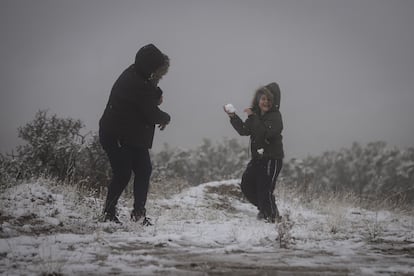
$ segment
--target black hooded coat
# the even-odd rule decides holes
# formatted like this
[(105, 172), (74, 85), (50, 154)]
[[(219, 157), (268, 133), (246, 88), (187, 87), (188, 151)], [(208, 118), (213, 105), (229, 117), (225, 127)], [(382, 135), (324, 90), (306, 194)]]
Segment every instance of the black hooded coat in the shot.
[[(273, 106), (270, 111), (265, 113), (264, 115), (260, 115), (260, 110), (253, 110), (254, 114), (250, 115), (244, 123), (239, 116), (235, 115), (230, 121), (232, 125), (239, 134), (243, 136), (251, 136), (250, 145), (252, 157), (253, 158), (283, 159), (284, 153), (282, 139), (283, 122), (281, 114), (279, 110), (280, 104), (280, 89), (277, 83), (269, 83), (266, 87), (274, 95)], [(261, 154), (257, 151), (263, 148), (263, 153)]]
[(111, 91), (108, 102), (99, 123), (100, 131), (106, 134), (117, 138), (121, 144), (143, 148), (151, 148), (153, 143), (154, 133), (156, 124), (167, 124), (170, 120), (170, 116), (158, 107), (159, 101), (162, 95), (162, 90), (150, 81), (150, 75), (166, 63), (165, 55), (153, 45), (149, 44), (138, 51), (135, 59), (135, 63), (128, 67), (119, 77), (114, 84)]

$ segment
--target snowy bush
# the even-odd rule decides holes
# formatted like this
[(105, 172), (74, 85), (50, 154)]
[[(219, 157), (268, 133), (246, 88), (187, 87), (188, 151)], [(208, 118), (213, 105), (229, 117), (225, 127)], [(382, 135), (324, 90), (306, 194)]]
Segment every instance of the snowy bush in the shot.
[(59, 118), (55, 115), (49, 115), (47, 111), (41, 110), (36, 113), (34, 119), (18, 129), (18, 137), (25, 141), (24, 145), (18, 146), (15, 153), (0, 155), (0, 171), (1, 173), (0, 182), (2, 186), (17, 180), (44, 177), (52, 178), (64, 182), (78, 185), (83, 183), (91, 188), (107, 184), (109, 165), (106, 157), (100, 146), (96, 135), (82, 135), (81, 131), (83, 124), (80, 120), (76, 120), (69, 118)]
[(414, 148), (410, 148), (403, 150), (387, 147), (385, 142), (368, 143), (364, 148), (359, 143), (354, 143), (351, 148), (347, 148), (336, 151), (327, 152), (318, 157), (308, 157), (302, 160), (291, 160), (285, 164), (282, 173), (284, 179), (283, 183), (288, 186), (294, 186), (296, 190), (310, 198), (322, 195), (342, 195), (346, 196), (350, 194), (356, 195), (362, 204), (370, 202), (382, 203), (388, 206), (392, 204), (414, 204)]
[(76, 155), (79, 150), (80, 144), (77, 140), (79, 132), (83, 125), (80, 120), (58, 118), (54, 115), (49, 116), (46, 111), (38, 111), (34, 120), (28, 123), (24, 126), (18, 129), (18, 136), (24, 140), (26, 144), (17, 148), (18, 158), (23, 162), (24, 170), (21, 171), (23, 177), (33, 176), (48, 175), (62, 180), (70, 175)]
[(87, 140), (84, 141), (77, 156), (76, 162), (73, 173), (76, 184), (91, 188), (98, 192), (108, 185), (111, 175), (111, 170), (110, 166), (109, 161), (105, 152), (101, 146), (99, 140), (99, 136), (95, 133), (89, 135)]
[[(18, 129), (18, 136), (26, 142), (23, 146), (19, 146), (14, 154), (0, 155), (0, 170), (1, 176), (0, 181), (4, 185), (15, 180), (42, 177), (54, 178), (62, 182), (89, 188), (98, 192), (107, 187), (111, 177), (111, 171), (108, 159), (99, 142), (99, 136), (95, 133), (81, 134), (83, 123), (79, 120), (67, 118), (59, 118), (55, 115), (49, 115), (47, 111), (39, 111), (33, 121)], [(170, 184), (180, 186), (169, 191), (179, 191), (184, 187), (190, 185), (194, 186), (208, 181), (236, 178), (240, 178), (248, 159), (246, 146), (240, 144), (236, 139), (225, 139), (220, 143), (213, 144), (210, 140), (205, 139), (199, 147), (187, 150), (171, 148), (167, 145), (159, 152), (152, 155), (153, 167), (152, 182), (154, 183), (153, 188), (163, 190)]]
[(240, 178), (247, 163), (248, 159), (247, 147), (242, 145), (235, 139), (225, 139), (220, 143), (213, 144), (210, 140), (204, 139), (202, 145), (194, 149), (187, 150), (172, 148), (165, 144), (163, 150), (153, 156), (153, 176), (156, 177), (182, 179), (186, 181), (192, 186), (207, 182), (225, 179)]
[(276, 227), (278, 234), (278, 239), (280, 248), (289, 248), (290, 245), (294, 243), (294, 239), (292, 235), (291, 231), (294, 225), (294, 223), (290, 218), (290, 211), (288, 210), (286, 214), (282, 217), (282, 219), (278, 224), (277, 222)]
[(20, 173), (20, 165), (17, 160), (13, 156), (9, 156), (9, 157), (2, 154), (0, 154), (0, 186), (2, 190), (8, 187), (13, 185), (17, 178)]
[[(316, 197), (335, 198), (351, 196), (358, 198), (360, 204), (374, 201), (385, 206), (407, 204), (414, 205), (414, 147), (402, 150), (388, 147), (384, 142), (368, 143), (365, 147), (355, 142), (350, 148), (327, 152), (319, 156), (311, 156), (302, 160), (294, 159), (284, 163), (280, 179), (281, 184), (289, 190), (301, 194), (309, 201)], [(107, 157), (100, 144), (97, 133), (81, 134), (83, 122), (69, 118), (59, 118), (55, 115), (50, 115), (45, 111), (39, 111), (33, 121), (18, 129), (18, 136), (27, 143), (18, 147), (14, 152), (0, 156), (0, 186), (10, 185), (16, 180), (40, 177), (48, 177), (63, 182), (100, 192), (107, 187), (111, 177), (111, 171)], [(219, 181), (225, 179), (240, 179), (250, 157), (247, 144), (241, 144), (237, 139), (223, 139), (220, 143), (205, 139), (201, 145), (192, 149), (171, 148), (166, 144), (162, 150), (152, 154), (153, 171), (152, 178), (152, 192), (168, 194), (179, 192), (185, 187), (212, 181)]]

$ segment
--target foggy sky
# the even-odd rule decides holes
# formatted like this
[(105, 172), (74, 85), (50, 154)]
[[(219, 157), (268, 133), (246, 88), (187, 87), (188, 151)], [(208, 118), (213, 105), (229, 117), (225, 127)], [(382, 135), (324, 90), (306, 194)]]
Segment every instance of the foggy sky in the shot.
[[(222, 109), (223, 104), (233, 103), (244, 120), (245, 116), (241, 111), (249, 105), (255, 88), (273, 81), (279, 82), (282, 94), (281, 108), (284, 124), (284, 144), (287, 157), (302, 157), (350, 146), (354, 141), (362, 143), (381, 140), (399, 147), (414, 146), (414, 52), (414, 0), (294, 0), (276, 1), (202, 0), (158, 1), (61, 0), (0, 0), (0, 81), (1, 87), (0, 116), (0, 152), (8, 152), (22, 141), (17, 138), (17, 128), (32, 120), (39, 109), (48, 109), (50, 113), (82, 120), (86, 125), (85, 130), (97, 131), (99, 119), (104, 109), (112, 85), (121, 72), (132, 63), (136, 52), (143, 45), (153, 43), (170, 57), (171, 65), (169, 72), (159, 84), (164, 91), (164, 104), (160, 107), (172, 115), (172, 121), (165, 131), (156, 133), (154, 151), (161, 150), (163, 142), (188, 149), (201, 144), (203, 138), (221, 141), (222, 137), (238, 138)], [(240, 140), (248, 146), (248, 138), (244, 137)]]

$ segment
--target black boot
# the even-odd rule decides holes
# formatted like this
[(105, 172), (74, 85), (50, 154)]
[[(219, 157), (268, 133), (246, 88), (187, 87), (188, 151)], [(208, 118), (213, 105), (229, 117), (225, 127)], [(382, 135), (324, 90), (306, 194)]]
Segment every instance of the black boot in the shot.
[(263, 212), (259, 210), (258, 214), (257, 215), (257, 220), (263, 220), (265, 217)]
[(113, 222), (118, 224), (122, 224), (118, 217), (114, 214), (116, 213), (105, 212), (104, 214), (104, 218), (103, 221), (106, 222)]
[(151, 221), (151, 219), (147, 217), (144, 217), (143, 222), (142, 220), (142, 225), (145, 226), (152, 226), (153, 224)]
[(146, 209), (144, 208), (140, 209), (134, 209), (131, 213), (131, 220), (135, 222), (139, 221), (141, 218), (145, 217), (146, 213)]
[(144, 208), (137, 210), (134, 209), (131, 213), (131, 220), (135, 222), (137, 222), (141, 220), (142, 218), (142, 225), (147, 226), (151, 226), (153, 225), (151, 222), (150, 218), (146, 217), (146, 209)]

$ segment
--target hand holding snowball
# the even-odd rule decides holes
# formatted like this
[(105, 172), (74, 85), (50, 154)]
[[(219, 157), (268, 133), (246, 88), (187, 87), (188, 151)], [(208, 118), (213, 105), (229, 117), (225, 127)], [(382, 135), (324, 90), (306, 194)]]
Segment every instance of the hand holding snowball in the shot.
[(234, 106), (231, 104), (227, 104), (223, 106), (224, 110), (229, 116), (230, 117), (234, 117), (235, 115), (236, 110)]

